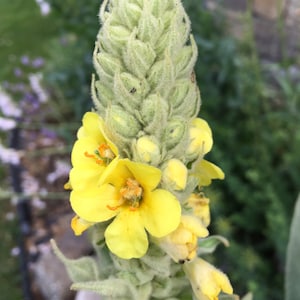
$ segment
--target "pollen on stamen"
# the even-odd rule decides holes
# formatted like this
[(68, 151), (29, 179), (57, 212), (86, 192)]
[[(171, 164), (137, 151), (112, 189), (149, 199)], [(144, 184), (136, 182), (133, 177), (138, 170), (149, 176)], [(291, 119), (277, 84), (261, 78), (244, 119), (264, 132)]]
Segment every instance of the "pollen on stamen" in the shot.
[(100, 156), (104, 158), (111, 159), (113, 159), (115, 156), (111, 149), (107, 144), (103, 143), (101, 144), (100, 144), (97, 150), (98, 150)]
[(95, 151), (95, 154), (91, 154), (86, 151), (85, 150), (84, 154), (86, 157), (94, 159), (96, 163), (100, 165), (104, 165), (104, 161), (100, 158), (97, 157), (97, 153)]

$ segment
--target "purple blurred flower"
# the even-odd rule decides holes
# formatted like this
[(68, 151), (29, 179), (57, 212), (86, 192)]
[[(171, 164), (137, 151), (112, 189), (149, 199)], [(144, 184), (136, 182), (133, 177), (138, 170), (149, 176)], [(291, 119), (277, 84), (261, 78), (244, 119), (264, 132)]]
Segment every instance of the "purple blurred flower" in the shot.
[(44, 64), (44, 59), (40, 57), (35, 58), (32, 62), (32, 66), (35, 68), (39, 68), (43, 66)]
[(15, 68), (14, 71), (14, 75), (17, 77), (21, 77), (23, 72), (22, 71), (20, 68)]
[(28, 65), (30, 62), (30, 60), (28, 56), (24, 55), (21, 57), (21, 63), (24, 65)]
[(57, 137), (57, 136), (56, 132), (50, 129), (46, 128), (42, 128), (41, 131), (41, 132), (45, 137), (53, 139)]

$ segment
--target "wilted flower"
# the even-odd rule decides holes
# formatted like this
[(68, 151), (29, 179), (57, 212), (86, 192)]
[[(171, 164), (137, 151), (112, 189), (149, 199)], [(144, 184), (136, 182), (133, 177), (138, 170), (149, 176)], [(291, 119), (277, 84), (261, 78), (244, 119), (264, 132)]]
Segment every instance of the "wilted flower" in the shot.
[(195, 295), (197, 300), (218, 300), (218, 296), (220, 293), (222, 291), (228, 294), (232, 294), (233, 290), (229, 280), (227, 276), (222, 272), (204, 260), (200, 258), (196, 258), (192, 261), (184, 264), (183, 268), (189, 279), (191, 283), (193, 291)]
[(186, 201), (187, 205), (193, 209), (193, 214), (199, 218), (200, 218), (205, 227), (209, 226), (210, 221), (210, 217), (209, 200), (203, 193), (198, 194), (192, 193), (190, 196)]
[(208, 231), (199, 218), (195, 216), (186, 215), (182, 215), (180, 224), (177, 229), (165, 237), (159, 239), (155, 239), (156, 242), (174, 261), (182, 263), (189, 261), (195, 258), (197, 251), (197, 244), (198, 238), (202, 238), (207, 236), (209, 234)]

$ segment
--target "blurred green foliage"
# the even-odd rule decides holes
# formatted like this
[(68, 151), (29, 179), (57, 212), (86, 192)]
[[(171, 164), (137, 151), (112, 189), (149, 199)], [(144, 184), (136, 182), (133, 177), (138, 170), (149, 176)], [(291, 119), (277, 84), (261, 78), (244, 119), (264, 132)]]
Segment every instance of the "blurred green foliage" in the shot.
[[(283, 300), (283, 278), (288, 235), (294, 203), (299, 190), (300, 160), (297, 150), (300, 146), (300, 83), (291, 79), (285, 62), (279, 62), (271, 67), (260, 65), (254, 44), (250, 17), (244, 21), (249, 25), (249, 30), (243, 41), (237, 41), (227, 33), (225, 21), (221, 13), (212, 13), (204, 9), (202, 2), (193, 0), (182, 0), (191, 19), (193, 31), (199, 50), (196, 72), (203, 100), (203, 104), (200, 115), (208, 121), (213, 130), (215, 142), (213, 150), (209, 155), (208, 159), (221, 166), (227, 176), (223, 182), (215, 182), (207, 192), (211, 199), (212, 218), (211, 233), (223, 234), (231, 243), (230, 247), (225, 249), (219, 248), (213, 258), (215, 264), (228, 273), (237, 294), (244, 294), (249, 291), (253, 292), (255, 300)], [(80, 121), (84, 112), (92, 107), (90, 95), (90, 85), (92, 69), (92, 55), (95, 38), (100, 25), (97, 16), (100, 0), (81, 1), (77, 0), (51, 0), (52, 12), (50, 16), (42, 20), (34, 18), (37, 8), (33, 9), (31, 20), (25, 19), (33, 24), (23, 28), (22, 34), (30, 39), (25, 41), (16, 39), (13, 48), (7, 48), (7, 53), (1, 51), (0, 61), (9, 54), (20, 55), (29, 50), (40, 55), (44, 54), (48, 60), (45, 71), (45, 81), (51, 92), (53, 101), (60, 106), (64, 120)], [(42, 34), (35, 34), (36, 30), (51, 20), (51, 26)], [(9, 8), (6, 0), (0, 3), (0, 15)], [(8, 34), (18, 34), (15, 27), (12, 33), (10, 27), (5, 27)], [(25, 2), (17, 0), (18, 6)], [(11, 20), (7, 18), (6, 24), (11, 24)]]
[(203, 101), (201, 116), (205, 117), (211, 125), (216, 142), (209, 158), (223, 167), (226, 177), (223, 182), (214, 183), (210, 192), (212, 203), (213, 222), (211, 230), (228, 238), (232, 245), (226, 249), (220, 249), (217, 253), (216, 263), (225, 269), (231, 278), (237, 293), (242, 294), (249, 290), (253, 292), (255, 299), (261, 300), (266, 299), (279, 300), (283, 299), (283, 274), (288, 233), (294, 202), (300, 188), (300, 160), (297, 151), (300, 145), (300, 84), (290, 79), (287, 70), (282, 69), (278, 61), (275, 71), (260, 65), (254, 44), (250, 15), (245, 17), (245, 22), (250, 26), (243, 42), (239, 42), (226, 35), (224, 20), (221, 15), (214, 16), (200, 9), (198, 4), (185, 0), (199, 47), (199, 55), (196, 70)]
[(34, 0), (13, 0), (0, 0), (0, 60), (1, 64), (0, 73), (0, 77), (1, 81), (11, 79), (13, 75), (12, 71), (22, 55), (39, 56), (47, 56), (49, 38), (56, 35), (56, 25), (51, 16), (42, 16), (39, 9)]

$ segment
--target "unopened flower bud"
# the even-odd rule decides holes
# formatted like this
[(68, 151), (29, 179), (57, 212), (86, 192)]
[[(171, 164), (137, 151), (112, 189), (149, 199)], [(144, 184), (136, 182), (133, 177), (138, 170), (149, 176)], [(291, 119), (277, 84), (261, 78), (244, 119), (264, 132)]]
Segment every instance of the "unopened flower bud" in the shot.
[(187, 157), (190, 159), (195, 159), (198, 155), (202, 155), (203, 156), (211, 150), (213, 144), (212, 133), (210, 128), (208, 124), (205, 120), (199, 118), (195, 118), (192, 122), (189, 132), (190, 143), (187, 149)]
[(140, 160), (145, 163), (155, 164), (159, 163), (160, 159), (160, 150), (158, 144), (153, 140), (155, 139), (148, 136), (143, 136), (137, 140), (135, 147), (137, 155)]
[(112, 105), (109, 110), (108, 113), (106, 120), (109, 130), (112, 131), (112, 134), (116, 133), (121, 136), (125, 138), (130, 138), (135, 137), (141, 128), (140, 124), (134, 117), (119, 106), (115, 105)]
[(186, 186), (187, 180), (187, 176), (188, 172), (186, 167), (180, 160), (176, 159), (170, 159), (167, 163), (165, 169), (164, 167), (162, 178), (163, 176), (163, 180), (166, 184), (166, 185), (175, 190), (184, 190)]

